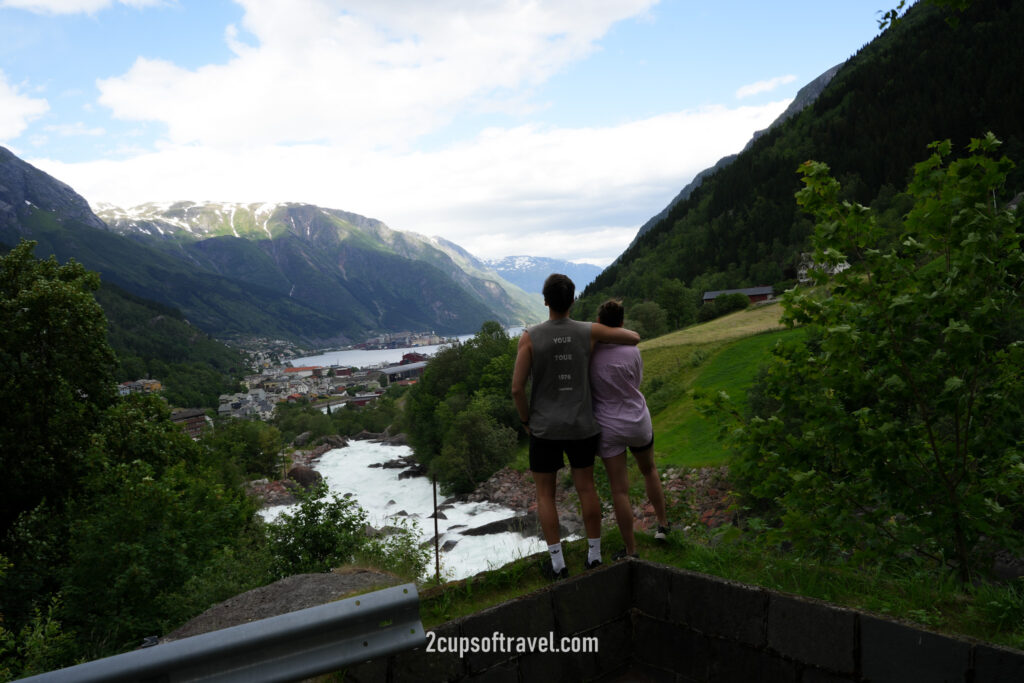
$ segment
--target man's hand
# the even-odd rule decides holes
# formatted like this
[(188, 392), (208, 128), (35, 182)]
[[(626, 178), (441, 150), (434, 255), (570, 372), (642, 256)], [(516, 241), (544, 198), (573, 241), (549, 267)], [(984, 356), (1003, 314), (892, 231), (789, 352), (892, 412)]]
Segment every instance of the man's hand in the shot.
[(598, 323), (591, 323), (591, 347), (596, 342), (625, 345), (637, 345), (640, 341), (640, 337), (637, 332), (621, 327), (611, 327)]

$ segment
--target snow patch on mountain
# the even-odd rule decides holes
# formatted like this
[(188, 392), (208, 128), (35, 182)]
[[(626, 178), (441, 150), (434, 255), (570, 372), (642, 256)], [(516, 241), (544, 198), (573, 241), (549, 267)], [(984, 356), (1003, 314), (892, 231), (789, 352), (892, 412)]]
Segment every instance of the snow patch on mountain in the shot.
[(494, 259), (481, 259), (485, 264), (504, 278), (528, 292), (540, 293), (545, 279), (552, 273), (562, 273), (573, 279), (578, 294), (600, 274), (602, 268), (586, 263), (574, 263), (570, 261), (551, 258), (522, 255), (515, 255)]

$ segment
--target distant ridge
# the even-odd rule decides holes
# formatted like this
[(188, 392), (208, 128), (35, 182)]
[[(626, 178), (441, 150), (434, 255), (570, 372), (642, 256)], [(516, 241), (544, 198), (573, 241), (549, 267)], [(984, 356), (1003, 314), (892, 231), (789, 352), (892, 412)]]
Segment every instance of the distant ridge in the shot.
[[(783, 113), (779, 116), (766, 128), (755, 132), (740, 153), (749, 149), (758, 138), (797, 114), (813, 103), (844, 64), (845, 62), (827, 70), (799, 90), (794, 99)], [(710, 176), (732, 163), (740, 154), (726, 155), (712, 166), (699, 172), (690, 183), (685, 186), (665, 208), (642, 225), (629, 246), (632, 247), (641, 236), (666, 217), (675, 205), (689, 198), (694, 191)]]
[(350, 338), (383, 331), (430, 330), (448, 333), (471, 333), (489, 318), (504, 324), (521, 324), (542, 315), (541, 304), (450, 242), (390, 228), (381, 221), (349, 212), (300, 203), (252, 204), (176, 202), (143, 205), (127, 209), (106, 206), (99, 211), (112, 230), (135, 241), (147, 243), (194, 265), (246, 283), (266, 285), (339, 321)]
[(793, 195), (803, 186), (798, 169), (809, 159), (826, 163), (842, 187), (842, 199), (858, 202), (880, 212), (901, 210), (900, 192), (914, 166), (929, 156), (929, 143), (948, 139), (959, 156), (973, 139), (991, 132), (1003, 142), (1000, 152), (1016, 163), (1007, 178), (1005, 202), (1024, 188), (1024, 102), (1020, 88), (1024, 80), (1024, 3), (1001, 0), (974, 0), (963, 11), (933, 3), (915, 3), (897, 24), (889, 27), (844, 63), (809, 105), (760, 136), (736, 158), (705, 177), (686, 199), (674, 203), (663, 218), (648, 226), (590, 286), (579, 306), (586, 311), (611, 294), (635, 301), (650, 300), (665, 281), (677, 280), (694, 291), (786, 284), (796, 278), (814, 221), (798, 206)]
[(601, 271), (600, 267), (585, 263), (579, 264), (552, 258), (528, 256), (508, 256), (500, 259), (488, 259), (484, 262), (505, 279), (528, 292), (541, 293), (544, 280), (552, 273), (562, 273), (571, 278), (576, 286), (577, 292), (582, 292), (585, 287), (592, 282)]
[(543, 317), (543, 303), (485, 267), (474, 267), (461, 250), (412, 233), (393, 230), (380, 221), (348, 212), (303, 204), (229, 204), (178, 202), (144, 205), (127, 210), (105, 205), (98, 217), (73, 189), (0, 147), (0, 243), (13, 246), (22, 238), (37, 241), (36, 256), (54, 255), (62, 262), (72, 257), (127, 293), (180, 310), (187, 321), (219, 339), (270, 337), (288, 339), (315, 347), (343, 344), (383, 332), (434, 331), (444, 334), (474, 333), (488, 319), (507, 325), (525, 324)]

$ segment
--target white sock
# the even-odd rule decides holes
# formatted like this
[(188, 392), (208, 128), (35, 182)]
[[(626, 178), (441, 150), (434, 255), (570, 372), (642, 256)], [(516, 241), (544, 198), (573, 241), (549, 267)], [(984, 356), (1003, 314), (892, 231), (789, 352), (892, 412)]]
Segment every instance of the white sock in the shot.
[(562, 545), (560, 542), (553, 545), (549, 545), (548, 549), (551, 557), (552, 567), (555, 573), (560, 572), (565, 566), (565, 562), (562, 550)]
[(588, 539), (588, 562), (601, 561), (601, 537)]

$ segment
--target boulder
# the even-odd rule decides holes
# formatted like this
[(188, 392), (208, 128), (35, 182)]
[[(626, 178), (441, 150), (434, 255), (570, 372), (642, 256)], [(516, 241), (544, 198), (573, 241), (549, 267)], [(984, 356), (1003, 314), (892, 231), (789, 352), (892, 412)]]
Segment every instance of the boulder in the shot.
[(312, 436), (312, 432), (308, 431), (300, 434), (292, 441), (295, 446), (303, 446), (309, 441)]
[(407, 435), (404, 433), (400, 433), (393, 436), (389, 436), (381, 440), (388, 445), (403, 446), (408, 446), (409, 444)]
[(299, 484), (302, 488), (307, 490), (319, 484), (323, 481), (323, 476), (318, 472), (309, 467), (299, 465), (291, 468), (287, 473), (287, 477)]
[(477, 527), (471, 528), (461, 532), (465, 536), (475, 536), (507, 532), (516, 532), (525, 535), (533, 535), (539, 531), (539, 523), (534, 512), (521, 515), (516, 515)]
[(354, 567), (345, 567), (326, 573), (293, 575), (269, 585), (243, 593), (212, 607), (174, 631), (161, 638), (160, 642), (168, 642), (336, 601), (348, 596), (403, 583), (399, 577), (385, 572)]
[(330, 435), (324, 438), (325, 443), (334, 448), (342, 448), (348, 446), (349, 442), (347, 438), (339, 435)]
[(404, 456), (402, 457), (383, 462), (381, 466), (385, 469), (404, 469), (411, 466), (415, 461), (410, 462), (410, 456)]

